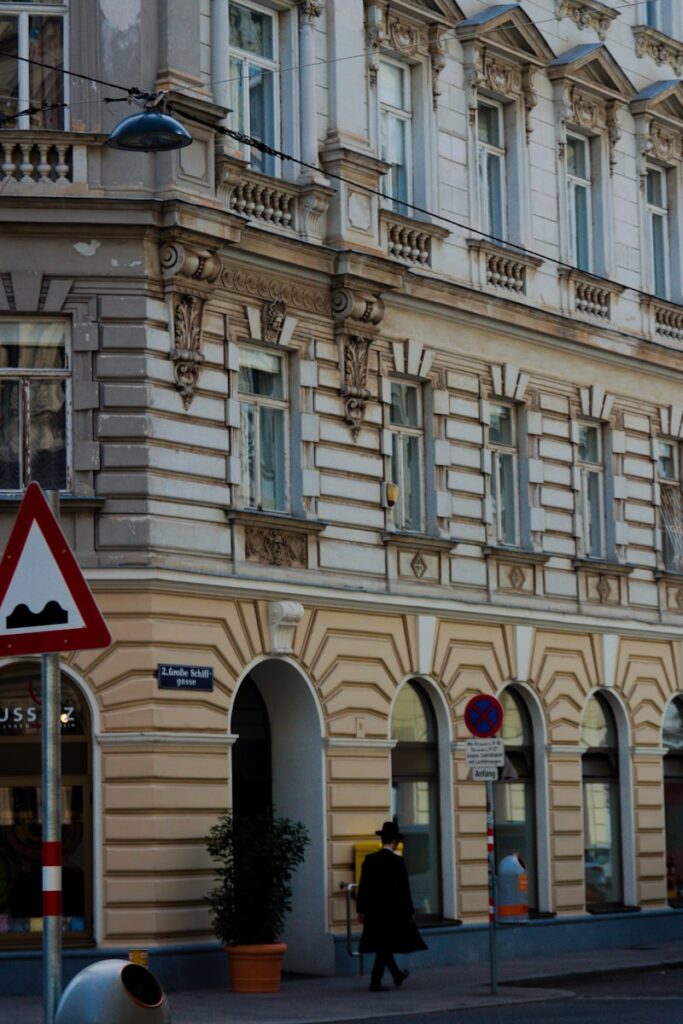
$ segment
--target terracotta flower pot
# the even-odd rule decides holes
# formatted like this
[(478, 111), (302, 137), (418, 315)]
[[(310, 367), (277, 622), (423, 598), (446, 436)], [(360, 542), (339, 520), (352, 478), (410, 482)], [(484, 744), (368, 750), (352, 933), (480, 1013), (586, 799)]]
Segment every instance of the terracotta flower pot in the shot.
[(241, 993), (265, 993), (276, 992), (280, 990), (282, 958), (288, 947), (285, 943), (257, 945), (233, 945), (225, 947), (229, 962), (231, 991)]

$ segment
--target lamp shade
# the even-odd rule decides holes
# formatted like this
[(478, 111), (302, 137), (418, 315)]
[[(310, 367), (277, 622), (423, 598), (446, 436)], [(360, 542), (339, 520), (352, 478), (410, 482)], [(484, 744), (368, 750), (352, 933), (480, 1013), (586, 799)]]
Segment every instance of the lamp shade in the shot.
[(127, 117), (114, 128), (107, 140), (107, 144), (114, 148), (130, 151), (155, 152), (184, 148), (192, 143), (192, 137), (183, 125), (172, 117), (157, 110), (146, 110)]

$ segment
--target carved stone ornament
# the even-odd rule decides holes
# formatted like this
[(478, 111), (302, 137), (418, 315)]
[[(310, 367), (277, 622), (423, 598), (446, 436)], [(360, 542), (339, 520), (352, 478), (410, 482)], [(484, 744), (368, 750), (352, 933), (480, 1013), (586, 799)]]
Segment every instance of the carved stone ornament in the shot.
[(596, 32), (600, 40), (604, 42), (610, 25), (615, 18), (619, 15), (619, 11), (614, 10), (595, 0), (558, 0), (557, 15), (558, 21), (566, 17), (574, 21), (579, 29), (591, 29)]
[(296, 567), (306, 567), (307, 561), (307, 539), (305, 535), (277, 528), (250, 526), (246, 525), (245, 530), (245, 555), (247, 559), (255, 560), (269, 566)]
[(645, 26), (635, 26), (633, 32), (636, 42), (636, 54), (637, 58), (650, 57), (658, 65), (669, 64), (673, 69), (677, 77), (683, 76), (683, 44), (652, 28)]
[(512, 589), (516, 591), (522, 590), (526, 580), (526, 576), (524, 570), (518, 565), (514, 565), (510, 571), (508, 576)]
[(174, 241), (164, 245), (161, 250), (160, 257), (162, 273), (166, 278), (178, 276), (191, 280), (209, 284), (216, 280), (221, 270), (221, 261), (217, 254), (200, 247), (192, 247), (180, 242)]
[(279, 299), (264, 303), (261, 312), (261, 336), (264, 341), (278, 345), (287, 314), (287, 306), (284, 300)]
[(676, 588), (675, 596), (675, 600), (679, 610), (683, 611), (683, 587)]
[(186, 409), (191, 405), (200, 368), (204, 361), (204, 356), (201, 352), (201, 339), (204, 299), (195, 295), (184, 293), (179, 293), (173, 296), (174, 310), (173, 320), (174, 346), (170, 357), (174, 365), (174, 377), (184, 405)]
[(416, 578), (420, 579), (423, 577), (427, 569), (427, 564), (422, 555), (418, 551), (410, 562), (410, 566)]
[(433, 109), (436, 110), (438, 105), (438, 99), (441, 94), (440, 77), (441, 73), (447, 65), (447, 59), (445, 49), (444, 36), (445, 30), (437, 25), (430, 30), (429, 49), (431, 61)]
[(511, 100), (521, 96), (524, 105), (526, 138), (528, 142), (531, 134), (531, 114), (537, 103), (534, 76), (535, 68), (530, 64), (519, 65), (505, 63), (486, 53), (483, 47), (475, 46), (471, 51), (466, 73), (466, 80), (469, 90), (469, 118), (471, 126), (475, 127), (479, 98), (478, 92), (480, 87)]
[(312, 24), (320, 15), (322, 11), (322, 4), (317, 0), (300, 0), (298, 5), (301, 17), (307, 23)]
[(612, 592), (612, 588), (609, 580), (604, 576), (600, 576), (597, 583), (596, 588), (599, 598), (601, 604), (605, 604), (608, 602)]
[(292, 653), (294, 636), (298, 625), (304, 614), (304, 608), (300, 603), (293, 601), (277, 601), (269, 603), (268, 609), (271, 640), (271, 648), (269, 654), (274, 655), (284, 655)]
[(371, 394), (367, 386), (368, 380), (368, 355), (371, 338), (355, 335), (348, 335), (344, 342), (343, 367), (344, 372), (341, 393), (344, 400), (344, 412), (345, 420), (351, 427), (352, 438), (356, 441), (360, 430), (364, 415), (364, 411)]

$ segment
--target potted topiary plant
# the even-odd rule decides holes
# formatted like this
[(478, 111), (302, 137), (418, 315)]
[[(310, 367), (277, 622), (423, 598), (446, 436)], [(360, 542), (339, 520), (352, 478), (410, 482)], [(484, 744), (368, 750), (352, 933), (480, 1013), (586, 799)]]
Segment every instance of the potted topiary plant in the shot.
[(232, 992), (279, 992), (282, 960), (287, 947), (281, 940), (286, 915), (291, 909), (291, 874), (303, 862), (305, 848), (310, 839), (304, 824), (267, 812), (254, 815), (245, 814), (235, 815), (230, 811), (222, 815), (210, 831), (206, 841), (209, 854), (217, 863), (216, 875), (218, 884), (206, 897), (215, 934), (225, 946), (229, 962)]

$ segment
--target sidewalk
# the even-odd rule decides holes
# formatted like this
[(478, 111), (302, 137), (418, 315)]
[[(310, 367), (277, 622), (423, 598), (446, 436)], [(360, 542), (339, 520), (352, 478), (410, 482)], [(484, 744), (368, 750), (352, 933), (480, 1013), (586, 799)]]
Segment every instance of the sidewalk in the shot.
[[(238, 995), (218, 989), (175, 992), (169, 994), (172, 1024), (283, 1024), (326, 1024), (365, 1018), (493, 1006), (565, 998), (571, 996), (571, 981), (577, 978), (683, 964), (683, 945), (682, 941), (661, 946), (579, 952), (502, 962), (499, 966), (500, 987), (497, 996), (490, 993), (488, 963), (421, 969), (418, 962), (402, 989), (373, 994), (367, 991), (369, 977), (313, 978), (284, 977), (281, 993), (268, 995)], [(41, 1024), (42, 1009), (40, 997), (0, 997), (0, 1024)]]

